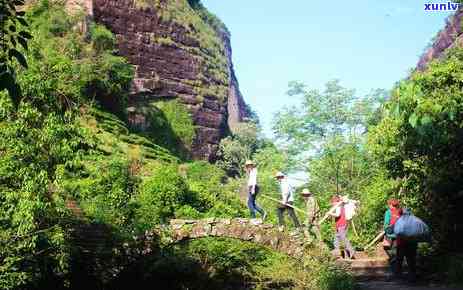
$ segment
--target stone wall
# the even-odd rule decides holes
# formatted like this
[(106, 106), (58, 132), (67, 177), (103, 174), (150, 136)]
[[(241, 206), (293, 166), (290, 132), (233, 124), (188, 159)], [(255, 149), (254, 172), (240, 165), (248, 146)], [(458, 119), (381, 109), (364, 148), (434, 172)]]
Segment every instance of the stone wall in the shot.
[(455, 45), (463, 45), (463, 37), (462, 35), (463, 31), (462, 27), (463, 9), (460, 9), (449, 19), (444, 29), (439, 32), (435, 40), (432, 45), (421, 57), (417, 65), (417, 69), (421, 71), (425, 70), (426, 66), (431, 60), (436, 59), (442, 57), (446, 50), (451, 47)]
[[(171, 11), (173, 6), (186, 4), (186, 0), (160, 0), (144, 1), (152, 4), (139, 5), (140, 0), (69, 0), (72, 8), (80, 3), (91, 13), (97, 23), (103, 24), (116, 35), (118, 42), (118, 51), (135, 66), (136, 74), (129, 103), (129, 107), (136, 107), (137, 103), (165, 99), (178, 99), (190, 109), (196, 129), (196, 137), (192, 145), (191, 151), (193, 158), (214, 161), (219, 142), (235, 125), (246, 117), (247, 110), (235, 76), (231, 56), (230, 35), (225, 31), (210, 30), (206, 25), (196, 25), (182, 23), (175, 18), (175, 11)], [(134, 110), (129, 116), (129, 121), (145, 119)], [(179, 6), (179, 10), (186, 7)], [(215, 43), (215, 39), (222, 43)]]
[[(211, 219), (193, 220), (171, 220), (168, 234), (171, 238), (171, 243), (179, 242), (184, 240), (208, 237), (223, 237), (236, 239), (250, 242), (264, 246), (295, 258), (302, 258), (304, 254), (305, 241), (303, 233), (291, 233), (278, 231), (277, 227), (271, 224), (264, 224), (258, 219), (249, 219), (239, 218), (231, 219), (209, 218)], [(151, 233), (147, 233), (147, 237), (154, 236)]]

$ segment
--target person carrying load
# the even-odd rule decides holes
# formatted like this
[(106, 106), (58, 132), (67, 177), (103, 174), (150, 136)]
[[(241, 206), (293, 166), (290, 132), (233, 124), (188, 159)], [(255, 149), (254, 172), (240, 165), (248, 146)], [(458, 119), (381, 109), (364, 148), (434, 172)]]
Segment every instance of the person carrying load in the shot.
[(314, 234), (317, 240), (321, 243), (321, 236), (320, 227), (317, 221), (320, 211), (318, 203), (316, 199), (312, 193), (306, 188), (304, 188), (301, 194), (305, 201), (306, 205), (306, 223), (305, 221), (306, 229), (306, 236)]
[(423, 242), (431, 242), (431, 236), (429, 228), (422, 220), (412, 214), (409, 209), (404, 209), (401, 216), (395, 222), (393, 231), (397, 241), (397, 256), (394, 268), (394, 274), (399, 278), (402, 274), (402, 265), (405, 258), (408, 266), (408, 276), (409, 282), (416, 282), (416, 260), (418, 243)]
[(348, 221), (352, 218), (354, 213), (349, 213), (347, 217), (346, 213), (346, 209), (345, 205), (350, 201), (345, 197), (341, 197), (337, 195), (332, 197), (331, 202), (333, 209), (329, 214), (334, 217), (335, 221), (335, 230), (334, 245), (336, 253), (341, 253), (340, 247), (343, 243), (349, 259), (354, 259), (355, 253), (350, 241), (347, 237)]
[(282, 198), (277, 208), (277, 212), (279, 225), (279, 231), (283, 231), (285, 224), (283, 214), (286, 210), (293, 221), (295, 227), (300, 229), (300, 224), (296, 215), (293, 207), (294, 197), (294, 191), (288, 181), (286, 177), (282, 172), (278, 172), (275, 176), (280, 185), (281, 195)]

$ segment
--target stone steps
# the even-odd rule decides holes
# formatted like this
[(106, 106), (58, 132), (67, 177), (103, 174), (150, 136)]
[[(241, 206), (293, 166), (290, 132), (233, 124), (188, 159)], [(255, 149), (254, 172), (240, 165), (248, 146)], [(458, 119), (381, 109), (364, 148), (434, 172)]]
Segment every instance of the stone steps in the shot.
[(378, 280), (382, 280), (387, 278), (389, 274), (389, 264), (388, 260), (381, 259), (375, 258), (371, 258), (367, 259), (357, 259), (350, 262), (350, 265), (355, 278), (358, 280), (369, 280), (373, 279)]
[(344, 262), (348, 264), (354, 276), (358, 281), (371, 280), (384, 280), (388, 278), (390, 269), (388, 257), (382, 248), (378, 248), (375, 252), (373, 256), (369, 256), (364, 252), (357, 252), (354, 260), (349, 260), (343, 259)]
[(105, 252), (105, 248), (109, 248), (108, 252), (111, 252), (112, 250), (110, 243), (111, 237), (111, 232), (106, 226), (97, 224), (90, 224), (86, 221), (85, 216), (83, 211), (80, 207), (77, 201), (69, 197), (66, 201), (66, 206), (72, 213), (74, 217), (78, 222), (77, 224), (73, 225), (71, 232), (71, 236), (73, 240), (73, 244), (77, 246), (81, 250), (86, 253), (91, 253), (97, 251), (101, 252)]

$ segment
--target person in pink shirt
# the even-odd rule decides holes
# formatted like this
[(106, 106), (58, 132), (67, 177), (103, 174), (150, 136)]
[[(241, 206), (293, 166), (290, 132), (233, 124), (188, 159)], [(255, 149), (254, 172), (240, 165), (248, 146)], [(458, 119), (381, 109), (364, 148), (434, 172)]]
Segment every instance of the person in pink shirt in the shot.
[(341, 244), (344, 244), (345, 249), (347, 253), (347, 258), (354, 259), (355, 252), (347, 236), (348, 222), (346, 218), (345, 209), (344, 205), (341, 198), (337, 195), (331, 199), (332, 206), (338, 205), (335, 211), (331, 214), (334, 218), (335, 222), (335, 230), (334, 245), (336, 253), (340, 253)]

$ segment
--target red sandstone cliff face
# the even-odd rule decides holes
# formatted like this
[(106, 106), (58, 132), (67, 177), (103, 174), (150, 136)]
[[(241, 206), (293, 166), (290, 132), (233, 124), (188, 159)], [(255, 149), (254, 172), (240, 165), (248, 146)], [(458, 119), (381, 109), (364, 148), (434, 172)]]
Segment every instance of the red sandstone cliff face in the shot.
[(417, 70), (423, 71), (426, 67), (429, 62), (434, 59), (439, 58), (444, 54), (447, 49), (455, 45), (463, 45), (463, 32), (462, 23), (463, 13), (463, 9), (458, 10), (454, 16), (450, 18), (446, 26), (443, 30), (439, 32), (433, 44), (421, 57), (417, 65)]
[(232, 65), (230, 38), (229, 33), (223, 29), (213, 28), (195, 15), (186, 0), (68, 0), (68, 7), (82, 6), (97, 23), (103, 24), (117, 36), (119, 53), (135, 66), (136, 74), (129, 102), (129, 121), (138, 122), (144, 119), (134, 108), (138, 103), (152, 100), (177, 98), (190, 109), (196, 129), (196, 136), (191, 149), (192, 156), (197, 159), (214, 160), (220, 140), (239, 122), (246, 118), (247, 112)]

